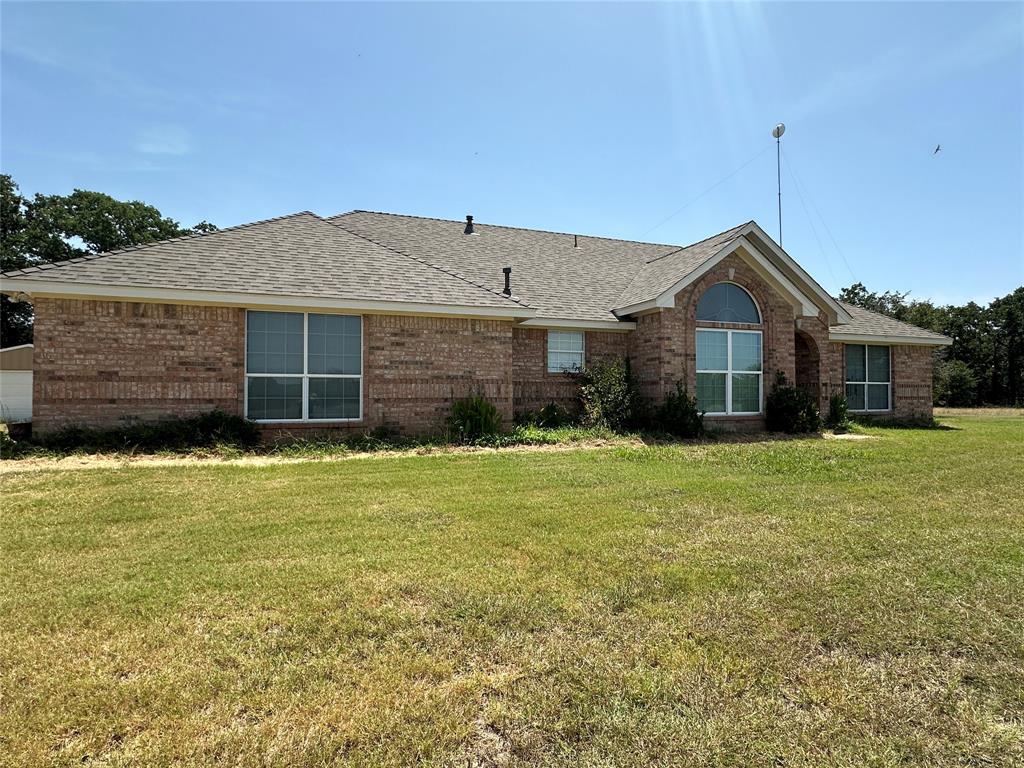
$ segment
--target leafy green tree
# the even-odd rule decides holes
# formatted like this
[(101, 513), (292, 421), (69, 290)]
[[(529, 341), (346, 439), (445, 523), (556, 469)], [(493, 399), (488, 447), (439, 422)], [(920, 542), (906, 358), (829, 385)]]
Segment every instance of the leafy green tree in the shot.
[(901, 320), (903, 313), (907, 310), (906, 297), (910, 294), (891, 291), (883, 293), (870, 292), (861, 282), (840, 290), (839, 299), (847, 303), (896, 318)]
[(936, 405), (952, 407), (963, 407), (975, 405), (977, 396), (977, 379), (969, 366), (961, 360), (947, 360), (938, 362), (935, 367), (933, 383), (934, 395), (934, 401)]
[[(5, 174), (0, 176), (0, 224), (2, 228), (2, 249), (0, 253), (0, 268), (4, 271), (110, 251), (188, 234), (217, 231), (215, 226), (204, 221), (191, 228), (183, 228), (174, 220), (164, 216), (154, 207), (139, 201), (121, 201), (102, 193), (77, 189), (68, 195), (36, 195), (30, 199), (23, 196), (12, 178)], [(4, 296), (0, 303), (0, 344), (9, 346), (31, 341), (32, 310), (30, 304), (13, 302)]]

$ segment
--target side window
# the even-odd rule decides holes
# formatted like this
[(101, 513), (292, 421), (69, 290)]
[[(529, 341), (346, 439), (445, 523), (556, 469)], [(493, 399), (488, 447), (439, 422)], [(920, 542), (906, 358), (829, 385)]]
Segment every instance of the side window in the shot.
[(847, 344), (845, 348), (845, 368), (846, 372), (845, 387), (848, 406), (851, 411), (889, 411), (891, 404), (891, 368), (890, 347), (877, 345)]
[(548, 372), (554, 372), (578, 371), (582, 369), (584, 364), (584, 333), (580, 331), (563, 331), (549, 330), (548, 335)]

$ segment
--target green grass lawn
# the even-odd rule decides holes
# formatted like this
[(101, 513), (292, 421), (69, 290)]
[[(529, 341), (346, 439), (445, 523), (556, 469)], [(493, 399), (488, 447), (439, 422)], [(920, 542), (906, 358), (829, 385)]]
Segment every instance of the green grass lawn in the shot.
[(257, 466), (193, 465), (20, 472), (0, 477), (0, 762), (12, 765), (413, 765), (1021, 765), (1024, 755), (1024, 417), (1006, 412), (946, 415), (944, 430), (861, 429), (871, 440), (801, 440), (706, 446), (615, 447), (597, 450), (435, 455)]

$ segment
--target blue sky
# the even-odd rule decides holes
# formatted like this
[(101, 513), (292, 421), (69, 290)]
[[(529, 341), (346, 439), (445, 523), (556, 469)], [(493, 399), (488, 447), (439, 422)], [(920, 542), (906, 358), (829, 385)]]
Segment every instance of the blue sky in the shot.
[(2, 103), (0, 165), (27, 192), (59, 193), (78, 187), (149, 202), (188, 226), (202, 218), (226, 226), (307, 209), (323, 215), (359, 208), (487, 222), (685, 244), (753, 218), (776, 236), (775, 156), (771, 127), (783, 120), (783, 242), (787, 250), (832, 291), (858, 280), (877, 290), (898, 289), (943, 302), (986, 301), (1024, 283), (1024, 5), (1004, 3), (816, 4), (348, 4), (194, 3), (2, 4)]

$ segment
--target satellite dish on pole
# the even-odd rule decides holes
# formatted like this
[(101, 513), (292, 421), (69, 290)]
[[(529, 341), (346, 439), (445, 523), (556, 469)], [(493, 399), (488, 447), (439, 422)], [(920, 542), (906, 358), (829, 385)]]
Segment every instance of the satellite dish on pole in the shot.
[(772, 132), (772, 136), (777, 139), (781, 138), (781, 137), (785, 132), (785, 126), (783, 123), (779, 123), (773, 128)]

